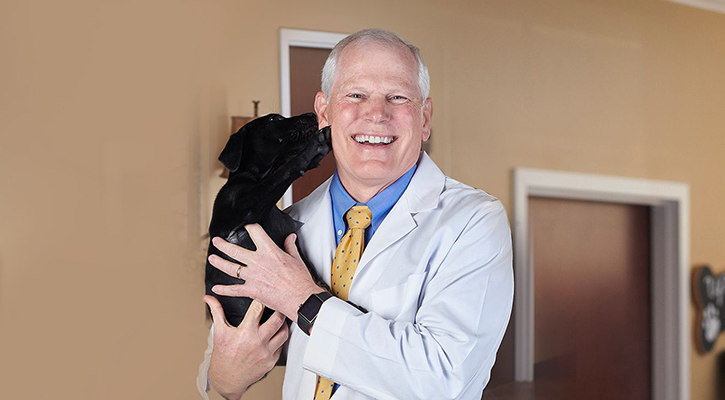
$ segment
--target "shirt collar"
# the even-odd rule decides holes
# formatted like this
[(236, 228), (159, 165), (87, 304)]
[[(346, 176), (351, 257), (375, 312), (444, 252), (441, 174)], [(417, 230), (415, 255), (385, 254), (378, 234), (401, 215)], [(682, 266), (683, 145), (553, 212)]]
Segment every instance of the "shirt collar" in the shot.
[(342, 219), (344, 224), (344, 215), (352, 206), (359, 205), (365, 205), (369, 207), (373, 217), (371, 225), (375, 231), (379, 225), (402, 195), (410, 182), (417, 168), (417, 163), (393, 183), (376, 195), (366, 203), (358, 203), (349, 195), (341, 183), (336, 169), (330, 187), (330, 191), (335, 225), (338, 225), (338, 219)]

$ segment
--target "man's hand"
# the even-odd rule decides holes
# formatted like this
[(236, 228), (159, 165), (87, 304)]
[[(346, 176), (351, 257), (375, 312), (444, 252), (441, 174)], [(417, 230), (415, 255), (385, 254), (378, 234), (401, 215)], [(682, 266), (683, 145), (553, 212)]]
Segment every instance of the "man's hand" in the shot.
[(215, 390), (227, 399), (240, 399), (242, 395), (250, 385), (258, 381), (273, 368), (280, 355), (282, 347), (289, 335), (288, 326), (284, 323), (285, 318), (281, 313), (275, 312), (264, 324), (260, 325), (260, 320), (264, 307), (257, 301), (252, 302), (244, 318), (238, 327), (231, 326), (227, 323), (222, 306), (217, 299), (208, 295), (203, 299), (210, 308), (214, 324), (213, 348), (208, 376), (211, 384)]
[[(294, 233), (289, 235), (284, 242), (286, 252), (280, 249), (269, 237), (260, 225), (253, 224), (244, 226), (257, 248), (255, 252), (230, 243), (218, 237), (213, 238), (213, 245), (232, 258), (243, 264), (239, 272), (239, 277), (246, 282), (240, 285), (217, 285), (212, 288), (213, 292), (225, 296), (248, 297), (258, 300), (266, 306), (280, 312), (293, 321), (297, 322), (297, 312), (300, 305), (305, 302), (310, 295), (324, 291), (324, 289), (316, 285), (300, 256), (295, 243), (297, 237)], [(220, 257), (213, 255), (208, 258), (212, 265), (231, 276), (236, 277), (240, 264), (230, 262)]]

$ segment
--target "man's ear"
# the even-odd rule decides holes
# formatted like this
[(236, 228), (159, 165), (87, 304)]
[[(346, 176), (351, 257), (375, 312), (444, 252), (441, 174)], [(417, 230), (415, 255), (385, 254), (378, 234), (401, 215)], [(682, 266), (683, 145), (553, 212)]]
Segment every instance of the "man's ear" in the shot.
[(327, 96), (322, 92), (317, 92), (315, 99), (314, 108), (317, 116), (318, 122), (318, 126), (321, 128), (330, 125), (329, 121), (327, 117), (328, 102)]
[(422, 108), (423, 126), (422, 140), (426, 141), (430, 138), (431, 132), (431, 127), (433, 111), (433, 102), (432, 98), (428, 97), (425, 101)]
[(230, 137), (225, 147), (222, 151), (218, 159), (231, 172), (235, 172), (238, 168), (241, 160), (244, 138), (246, 135), (246, 126), (245, 125)]

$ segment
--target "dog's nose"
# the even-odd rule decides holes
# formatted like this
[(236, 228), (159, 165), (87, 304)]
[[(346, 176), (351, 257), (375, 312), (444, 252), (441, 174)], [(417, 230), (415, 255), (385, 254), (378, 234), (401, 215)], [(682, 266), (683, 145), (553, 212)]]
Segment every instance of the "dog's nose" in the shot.
[(331, 126), (327, 126), (322, 129), (323, 130), (323, 134), (325, 141), (329, 142), (331, 139)]

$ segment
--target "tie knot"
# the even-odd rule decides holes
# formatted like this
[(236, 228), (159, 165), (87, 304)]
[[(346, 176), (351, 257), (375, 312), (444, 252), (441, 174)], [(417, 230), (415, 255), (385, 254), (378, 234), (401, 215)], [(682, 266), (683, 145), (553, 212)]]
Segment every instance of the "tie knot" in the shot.
[(348, 222), (348, 226), (352, 229), (353, 228), (359, 228), (364, 229), (368, 227), (371, 223), (372, 214), (367, 206), (353, 206), (346, 214), (346, 218)]

